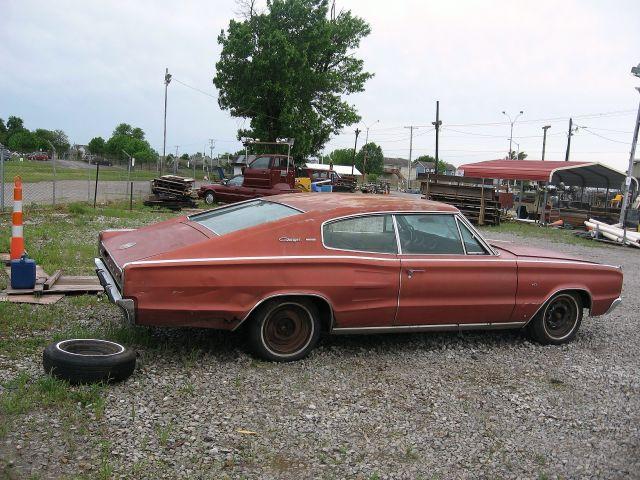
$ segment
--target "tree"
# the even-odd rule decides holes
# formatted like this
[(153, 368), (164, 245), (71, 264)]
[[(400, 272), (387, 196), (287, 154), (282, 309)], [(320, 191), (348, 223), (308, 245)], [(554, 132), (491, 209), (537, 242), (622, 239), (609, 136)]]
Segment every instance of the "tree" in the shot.
[(7, 143), (7, 147), (11, 150), (22, 152), (32, 152), (38, 148), (39, 140), (37, 136), (27, 130), (23, 130), (15, 133), (10, 136)]
[[(446, 162), (439, 158), (438, 163), (438, 174), (444, 174), (448, 171), (456, 170), (452, 164)], [(420, 155), (416, 160), (416, 162), (430, 163), (435, 165), (435, 158), (430, 155)]]
[(119, 136), (132, 136), (132, 132), (133, 130), (132, 126), (126, 123), (122, 123), (118, 125), (117, 125), (112, 134), (112, 137)]
[(527, 158), (528, 154), (527, 154), (524, 152), (520, 152), (516, 153), (515, 151), (510, 151), (509, 154), (508, 158), (512, 160), (523, 160)]
[[(356, 156), (356, 168), (364, 174), (380, 174), (384, 172), (383, 162), (384, 158), (383, 152), (380, 146), (372, 142), (369, 142), (362, 147)], [(366, 158), (366, 167), (365, 164), (365, 156)]]
[(7, 136), (9, 137), (14, 134), (18, 132), (26, 130), (24, 127), (24, 121), (19, 117), (14, 116), (10, 116), (7, 121)]
[(255, 12), (252, 6), (244, 21), (231, 20), (227, 29), (218, 36), (218, 43), (223, 47), (213, 82), (219, 91), (218, 104), (233, 116), (250, 119), (250, 128), (238, 130), (238, 138), (246, 136), (272, 142), (279, 138), (295, 138), (292, 154), (297, 162), (320, 151), (332, 134), (337, 134), (343, 127), (361, 120), (354, 107), (342, 100), (341, 96), (363, 91), (365, 82), (373, 75), (363, 71), (363, 61), (354, 57), (353, 52), (370, 32), (370, 26), (362, 19), (352, 15), (350, 11), (341, 11), (333, 21), (327, 18), (329, 0), (273, 0), (268, 2), (265, 12)]
[(105, 147), (106, 152), (125, 161), (126, 157), (123, 151), (135, 158), (141, 163), (149, 163), (156, 160), (158, 156), (157, 152), (151, 148), (150, 144), (144, 139), (144, 131), (140, 128), (132, 126), (126, 123), (120, 123), (114, 130), (112, 135), (106, 143)]
[(332, 163), (335, 165), (352, 165), (353, 159), (353, 149), (337, 149), (332, 151), (329, 155), (325, 157), (323, 163)]
[(8, 131), (4, 121), (1, 117), (0, 120), (0, 144), (4, 144), (6, 142), (7, 138), (6, 139)]
[(105, 140), (101, 137), (94, 137), (89, 141), (88, 145), (88, 149), (90, 153), (101, 156), (106, 153), (106, 144)]
[(185, 153), (180, 156), (180, 159), (189, 161), (189, 155), (186, 153)]
[(36, 129), (34, 133), (38, 140), (38, 144), (37, 148), (43, 150), (50, 150), (52, 144), (58, 154), (66, 152), (70, 147), (67, 135), (61, 130)]

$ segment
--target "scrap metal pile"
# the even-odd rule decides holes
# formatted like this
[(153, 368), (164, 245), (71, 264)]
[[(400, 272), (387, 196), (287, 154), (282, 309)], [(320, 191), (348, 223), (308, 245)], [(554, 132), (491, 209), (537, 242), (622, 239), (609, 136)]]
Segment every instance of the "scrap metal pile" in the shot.
[(153, 195), (149, 196), (143, 203), (148, 206), (159, 206), (175, 210), (179, 210), (182, 208), (196, 208), (196, 203), (195, 180), (192, 178), (188, 178), (172, 175), (165, 175), (151, 180), (151, 190)]

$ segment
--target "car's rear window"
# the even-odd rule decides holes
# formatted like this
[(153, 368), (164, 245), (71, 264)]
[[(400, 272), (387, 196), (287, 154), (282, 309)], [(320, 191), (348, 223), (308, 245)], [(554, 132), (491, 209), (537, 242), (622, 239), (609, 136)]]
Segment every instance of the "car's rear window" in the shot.
[(301, 213), (300, 211), (288, 206), (278, 203), (261, 200), (256, 200), (248, 202), (229, 206), (189, 217), (190, 220), (198, 223), (218, 235), (222, 235), (258, 225), (279, 220), (283, 218)]

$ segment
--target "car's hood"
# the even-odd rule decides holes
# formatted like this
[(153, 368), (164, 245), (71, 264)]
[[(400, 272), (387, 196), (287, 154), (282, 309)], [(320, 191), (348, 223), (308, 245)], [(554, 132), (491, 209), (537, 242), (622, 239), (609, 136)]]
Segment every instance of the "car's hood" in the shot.
[(185, 217), (178, 218), (128, 231), (100, 232), (100, 253), (103, 257), (106, 252), (120, 269), (126, 263), (145, 259), (196, 243), (203, 241), (209, 238), (202, 229), (192, 222), (188, 221)]
[(508, 252), (519, 257), (536, 258), (577, 261), (588, 263), (592, 263), (581, 258), (551, 250), (533, 247), (518, 245), (511, 242), (491, 240), (490, 243), (496, 249)]

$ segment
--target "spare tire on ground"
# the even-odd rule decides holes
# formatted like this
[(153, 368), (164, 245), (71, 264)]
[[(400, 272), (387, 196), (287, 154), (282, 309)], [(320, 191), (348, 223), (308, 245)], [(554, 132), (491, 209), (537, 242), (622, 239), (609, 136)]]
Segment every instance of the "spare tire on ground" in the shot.
[(106, 340), (94, 339), (70, 339), (56, 342), (46, 347), (43, 353), (43, 364), (45, 372), (55, 377), (66, 380), (72, 384), (77, 384), (103, 382), (116, 382), (124, 380), (132, 374), (135, 368), (136, 360), (136, 355), (135, 351), (120, 344)]

